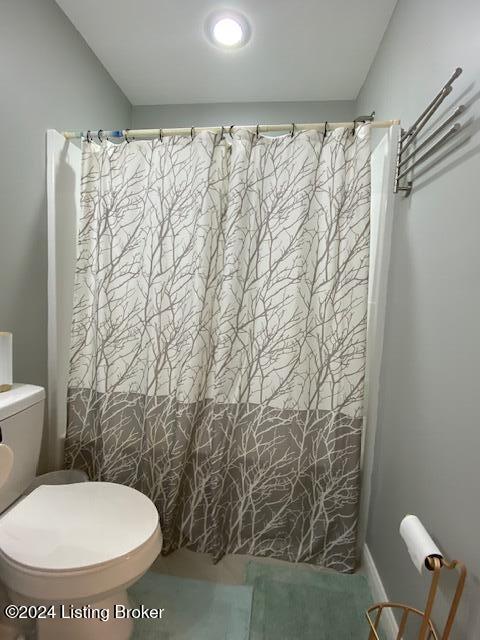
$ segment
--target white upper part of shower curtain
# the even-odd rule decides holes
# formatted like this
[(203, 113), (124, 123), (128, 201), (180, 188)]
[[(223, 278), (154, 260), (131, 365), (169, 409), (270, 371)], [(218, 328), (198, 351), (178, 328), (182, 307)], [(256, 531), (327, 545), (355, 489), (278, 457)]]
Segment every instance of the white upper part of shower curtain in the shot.
[(322, 132), (309, 131), (281, 138), (258, 138), (243, 130), (219, 144), (214, 135), (206, 131), (193, 138), (172, 138), (161, 141), (137, 141), (123, 145), (87, 143), (84, 150), (83, 221), (79, 241), (70, 387), (161, 396), (174, 393), (181, 404), (195, 402), (201, 397), (225, 404), (246, 402), (284, 409), (340, 411), (355, 418), (361, 411), (365, 353), (369, 204), (369, 127), (361, 127), (355, 136), (343, 129), (332, 131), (324, 144)]

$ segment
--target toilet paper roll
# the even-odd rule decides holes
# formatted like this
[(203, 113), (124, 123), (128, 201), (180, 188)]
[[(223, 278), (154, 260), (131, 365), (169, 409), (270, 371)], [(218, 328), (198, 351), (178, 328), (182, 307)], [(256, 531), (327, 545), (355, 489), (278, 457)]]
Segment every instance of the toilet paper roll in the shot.
[(12, 376), (12, 334), (8, 332), (0, 332), (0, 392), (11, 390), (13, 381)]
[(417, 517), (413, 515), (406, 515), (403, 519), (400, 525), (400, 534), (404, 540), (413, 563), (421, 575), (424, 569), (429, 567), (426, 559), (430, 556), (434, 556), (439, 558), (443, 557), (441, 552), (430, 536), (425, 528)]
[(14, 458), (12, 449), (8, 445), (4, 444), (0, 444), (0, 488), (4, 485), (7, 480), (9, 476), (13, 466), (13, 462)]

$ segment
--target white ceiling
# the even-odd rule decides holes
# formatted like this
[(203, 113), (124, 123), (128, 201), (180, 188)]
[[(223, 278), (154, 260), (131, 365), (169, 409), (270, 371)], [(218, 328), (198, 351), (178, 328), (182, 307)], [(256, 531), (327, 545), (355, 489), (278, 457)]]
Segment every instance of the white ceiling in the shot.
[[(131, 102), (135, 105), (218, 102), (332, 100), (355, 99), (369, 69), (397, 0), (226, 0), (222, 5), (206, 0), (56, 0), (59, 5), (79, 31)], [(252, 26), (252, 38), (245, 48), (227, 51), (216, 48), (205, 37), (204, 22), (212, 11), (227, 8), (243, 12)]]

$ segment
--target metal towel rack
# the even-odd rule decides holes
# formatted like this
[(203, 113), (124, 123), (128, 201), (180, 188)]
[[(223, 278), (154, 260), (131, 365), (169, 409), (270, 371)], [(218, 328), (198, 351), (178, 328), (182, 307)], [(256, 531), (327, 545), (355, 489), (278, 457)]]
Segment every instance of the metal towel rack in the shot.
[[(452, 85), (462, 72), (462, 68), (458, 67), (446, 83), (427, 107), (408, 130), (402, 129), (398, 145), (394, 189), (394, 194), (403, 191), (406, 197), (412, 192), (413, 180), (408, 178), (412, 170), (438, 151), (441, 147), (460, 131), (462, 124), (457, 121), (441, 138), (437, 140), (438, 135), (444, 131), (453, 121), (465, 111), (465, 105), (458, 106), (454, 112), (427, 137), (416, 145), (412, 145), (422, 130), (446, 98), (452, 91)], [(418, 152), (426, 148), (422, 156), (417, 157)]]

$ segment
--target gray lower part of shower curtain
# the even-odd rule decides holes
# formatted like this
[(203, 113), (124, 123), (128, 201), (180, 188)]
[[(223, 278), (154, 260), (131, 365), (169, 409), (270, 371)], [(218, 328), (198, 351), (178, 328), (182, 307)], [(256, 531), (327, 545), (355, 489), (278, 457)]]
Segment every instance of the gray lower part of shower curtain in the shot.
[(166, 554), (183, 546), (219, 557), (226, 553), (243, 553), (310, 562), (344, 571), (353, 571), (356, 563), (356, 527), (359, 498), (359, 472), (365, 366), (369, 239), (370, 172), (368, 126), (359, 126), (354, 134), (340, 128), (326, 135), (312, 130), (278, 138), (261, 138), (244, 131), (221, 137), (205, 132), (194, 137), (115, 144), (84, 142), (77, 260), (74, 295), (65, 464), (85, 470), (92, 480), (126, 483), (148, 495), (158, 507)]
[[(240, 553), (281, 558), (295, 562), (306, 561), (347, 570), (353, 567), (355, 531), (359, 494), (358, 469), (362, 420), (324, 411), (292, 411), (245, 404), (223, 405), (210, 402), (181, 405), (172, 397), (147, 397), (136, 394), (106, 394), (71, 389), (69, 401), (70, 419), (67, 446), (67, 464), (86, 470), (90, 479), (125, 483), (150, 496), (160, 510), (165, 554), (184, 546), (219, 557), (226, 553)], [(75, 443), (82, 441), (81, 451), (76, 451)], [(83, 416), (77, 423), (74, 416)]]

